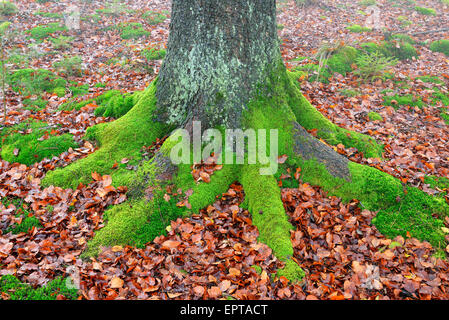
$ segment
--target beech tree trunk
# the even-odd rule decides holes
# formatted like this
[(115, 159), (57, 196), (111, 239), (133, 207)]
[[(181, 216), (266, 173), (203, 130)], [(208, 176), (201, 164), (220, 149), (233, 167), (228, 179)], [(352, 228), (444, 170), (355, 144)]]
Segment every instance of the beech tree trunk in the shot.
[(228, 128), (239, 128), (241, 115), (256, 85), (262, 81), (268, 67), (281, 60), (276, 23), (276, 0), (173, 0), (171, 21), (167, 55), (159, 73), (157, 92), (159, 111), (158, 117), (161, 121), (182, 127), (192, 120), (202, 121), (203, 126), (215, 127), (223, 124)]

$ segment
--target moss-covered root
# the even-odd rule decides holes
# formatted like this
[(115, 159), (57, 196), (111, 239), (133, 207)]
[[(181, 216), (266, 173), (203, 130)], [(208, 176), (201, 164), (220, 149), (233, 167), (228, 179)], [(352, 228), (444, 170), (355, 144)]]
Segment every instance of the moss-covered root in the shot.
[(86, 158), (80, 160), (64, 168), (49, 172), (42, 182), (43, 186), (54, 185), (69, 188), (76, 188), (79, 183), (88, 183), (91, 179), (91, 173), (96, 172), (103, 175), (108, 174), (112, 175), (114, 185), (128, 185), (132, 178), (130, 174), (129, 170), (122, 169), (114, 170), (113, 167), (116, 162), (119, 163), (122, 159), (126, 158), (132, 161), (140, 159), (140, 150), (142, 146), (151, 144), (165, 133), (166, 129), (164, 125), (153, 120), (156, 103), (155, 91), (156, 89), (155, 81), (144, 92), (137, 103), (126, 115), (111, 123), (105, 123), (89, 128), (85, 138), (91, 140), (96, 140), (100, 146), (99, 150), (90, 155)]
[(313, 185), (318, 185), (330, 194), (341, 198), (345, 203), (354, 199), (359, 199), (362, 208), (379, 212), (373, 222), (379, 230), (385, 235), (393, 238), (399, 235), (405, 237), (409, 235), (429, 242), (437, 247), (445, 244), (445, 236), (441, 229), (444, 225), (442, 218), (449, 213), (449, 207), (445, 202), (443, 198), (433, 197), (416, 188), (404, 186), (400, 180), (375, 168), (348, 161), (349, 176), (345, 178), (336, 177), (326, 166), (315, 159), (306, 160), (297, 158), (289, 160), (292, 167), (301, 167), (301, 179)]
[(304, 272), (291, 258), (293, 255), (293, 249), (291, 241), (290, 232), (293, 228), (289, 222), (281, 199), (280, 189), (277, 184), (276, 179), (272, 176), (268, 176), (260, 175), (258, 166), (253, 166), (249, 165), (242, 168), (241, 177), (242, 184), (245, 191), (246, 203), (252, 216), (253, 222), (259, 231), (259, 240), (267, 245), (272, 249), (275, 256), (286, 264), (284, 268), (278, 271), (278, 276), (284, 276), (292, 282), (296, 282), (301, 281), (304, 276)]
[[(97, 231), (93, 239), (89, 242), (87, 250), (83, 253), (84, 257), (95, 256), (101, 247), (117, 245), (131, 245), (141, 247), (166, 231), (166, 227), (173, 221), (180, 217), (186, 216), (192, 212), (196, 212), (214, 202), (217, 196), (226, 192), (231, 184), (238, 179), (237, 166), (223, 166), (222, 170), (216, 171), (211, 177), (210, 183), (196, 183), (193, 179), (189, 165), (181, 165), (177, 168), (169, 161), (167, 152), (170, 138), (162, 147), (160, 152), (151, 160), (141, 165), (134, 177), (135, 183), (130, 184), (130, 196), (135, 197), (130, 200), (106, 211), (104, 217), (107, 222), (105, 227)], [(169, 201), (164, 198), (165, 192), (164, 186), (168, 183), (175, 184), (174, 190), (180, 189), (189, 194), (188, 201), (191, 209), (177, 207), (178, 201), (184, 198), (182, 194), (181, 198), (171, 197)], [(142, 191), (151, 189), (150, 197)], [(170, 176), (173, 172), (175, 177)]]
[[(333, 123), (323, 115), (302, 95), (298, 86), (292, 83), (287, 83), (285, 87), (289, 88), (289, 101), (288, 103), (296, 118), (296, 121), (303, 127), (308, 130), (317, 129), (317, 137), (322, 139), (332, 145), (342, 144), (346, 147), (355, 147), (367, 157), (382, 158), (383, 146), (378, 144), (372, 137), (356, 132), (345, 129), (338, 126)], [(288, 72), (288, 78), (296, 83), (294, 79), (295, 75), (294, 73)]]

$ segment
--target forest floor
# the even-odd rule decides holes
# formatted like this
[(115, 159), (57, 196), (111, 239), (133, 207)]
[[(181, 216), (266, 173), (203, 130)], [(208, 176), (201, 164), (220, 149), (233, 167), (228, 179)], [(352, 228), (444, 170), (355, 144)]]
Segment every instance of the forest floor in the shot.
[[(299, 174), (299, 188), (282, 188), (282, 199), (294, 229), (291, 234), (295, 261), (307, 272), (302, 284), (290, 284), (287, 279), (273, 276), (282, 263), (273, 256), (270, 248), (257, 241), (258, 233), (247, 210), (238, 207), (245, 195), (240, 184), (236, 183), (212, 205), (190, 217), (171, 222), (167, 232), (142, 248), (116, 246), (104, 249), (97, 258), (86, 261), (79, 257), (96, 231), (104, 225), (103, 214), (106, 207), (126, 201), (126, 189), (112, 187), (110, 177), (93, 174), (91, 183), (75, 190), (52, 187), (42, 189), (39, 182), (49, 170), (66, 165), (93, 152), (96, 147), (81, 139), (89, 126), (114, 119), (95, 116), (96, 105), (92, 102), (77, 110), (61, 110), (60, 106), (74, 98), (73, 89), (60, 95), (50, 92), (25, 96), (23, 92), (7, 91), (8, 127), (33, 119), (45, 122), (52, 132), (43, 134), (42, 140), (69, 133), (80, 146), (29, 165), (0, 161), (0, 276), (13, 275), (33, 287), (41, 287), (59, 277), (67, 277), (69, 265), (80, 280), (79, 299), (449, 299), (449, 262), (446, 257), (449, 247), (436, 247), (412, 237), (406, 229), (404, 235), (388, 240), (371, 222), (377, 213), (359, 208), (357, 201), (345, 204), (316, 187), (302, 183)], [(436, 177), (449, 177), (449, 125), (443, 120), (449, 103), (430, 103), (435, 85), (446, 96), (449, 82), (449, 56), (428, 49), (432, 41), (449, 37), (449, 30), (413, 35), (418, 57), (402, 61), (393, 67), (393, 77), (363, 83), (351, 72), (345, 75), (334, 74), (327, 83), (299, 79), (304, 94), (318, 110), (339, 126), (370, 135), (385, 146), (384, 159), (366, 158), (356, 150), (339, 145), (336, 149), (354, 161), (376, 167), (430, 194), (449, 197), (449, 179), (432, 184)], [(76, 102), (88, 100), (114, 89), (125, 93), (144, 89), (156, 76), (163, 60), (147, 58), (141, 53), (151, 48), (164, 49), (168, 39), (170, 0), (134, 1), (120, 1), (120, 6), (105, 6), (103, 1), (90, 1), (83, 9), (82, 32), (58, 31), (51, 36), (71, 36), (70, 44), (56, 50), (49, 37), (37, 42), (26, 32), (37, 26), (62, 21), (61, 14), (67, 6), (67, 1), (39, 3), (24, 0), (17, 4), (19, 11), (9, 19), (16, 35), (6, 43), (8, 52), (17, 58), (13, 65), (14, 70), (29, 68), (51, 70), (77, 88), (87, 85), (87, 90), (76, 98)], [(346, 27), (355, 24), (364, 25), (366, 8), (356, 2), (335, 0), (322, 7), (298, 8), (293, 1), (279, 1), (278, 20), (282, 53), (288, 69), (294, 69), (308, 61), (297, 57), (312, 57), (325, 39), (356, 46), (363, 42), (381, 42), (385, 35), (379, 31), (352, 33)], [(379, 1), (384, 25), (394, 33), (410, 34), (426, 31), (436, 31), (449, 25), (449, 7), (437, 0), (419, 1), (412, 5), (436, 9), (436, 15), (424, 15), (410, 9), (409, 1)], [(115, 26), (133, 22), (141, 23), (146, 35), (135, 39), (123, 39)], [(422, 105), (386, 105), (384, 97), (395, 94), (421, 97)], [(82, 73), (69, 76), (67, 58), (80, 56)], [(35, 225), (23, 232), (9, 232), (12, 226), (20, 226), (26, 218), (37, 218)], [(149, 10), (167, 16), (158, 23), (149, 23), (144, 14)], [(43, 108), (27, 108), (23, 103), (26, 99), (46, 101)], [(367, 115), (373, 111), (382, 116), (381, 120), (372, 121)], [(0, 299), (12, 299), (13, 291), (4, 290)], [(54, 67), (57, 61), (66, 61), (64, 72)], [(426, 82), (422, 76), (438, 77), (437, 84)], [(445, 218), (443, 231), (449, 234), (449, 218)], [(55, 13), (51, 17), (36, 12)], [(58, 299), (67, 298), (62, 294), (55, 294)], [(24, 150), (14, 149), (16, 156)]]

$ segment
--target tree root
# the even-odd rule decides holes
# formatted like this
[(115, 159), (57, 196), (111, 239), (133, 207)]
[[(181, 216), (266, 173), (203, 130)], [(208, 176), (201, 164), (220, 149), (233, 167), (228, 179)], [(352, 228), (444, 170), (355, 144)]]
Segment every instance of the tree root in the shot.
[(48, 173), (42, 182), (42, 186), (56, 185), (62, 187), (71, 188), (75, 189), (81, 183), (88, 184), (91, 180), (91, 173), (96, 172), (102, 175), (108, 174), (112, 175), (114, 186), (124, 185), (128, 185), (132, 180), (133, 173), (129, 170), (123, 169), (112, 169), (115, 163), (120, 164), (121, 160), (125, 158), (137, 163), (140, 158), (140, 150), (145, 145), (151, 145), (158, 137), (162, 137), (168, 130), (166, 125), (153, 121), (153, 114), (156, 107), (156, 100), (155, 96), (156, 86), (156, 82), (153, 82), (148, 89), (146, 89), (137, 103), (128, 113), (119, 119), (111, 123), (103, 123), (95, 126), (88, 129), (85, 139), (96, 141), (100, 147), (97, 151), (87, 157), (60, 169)]
[[(365, 209), (380, 210), (376, 226), (388, 236), (403, 234), (408, 231), (413, 235), (439, 245), (444, 239), (441, 234), (440, 220), (432, 218), (434, 214), (448, 214), (449, 208), (443, 200), (429, 196), (418, 189), (405, 187), (399, 180), (374, 168), (353, 163), (308, 133), (306, 129), (317, 129), (318, 136), (331, 144), (342, 143), (348, 147), (356, 147), (367, 155), (380, 156), (382, 148), (370, 137), (335, 126), (310, 105), (301, 94), (284, 69), (268, 79), (248, 106), (243, 123), (247, 129), (279, 129), (279, 155), (286, 154), (289, 160), (283, 165), (301, 169), (301, 179), (347, 201), (358, 199)], [(276, 179), (272, 176), (263, 176), (258, 172), (262, 165), (236, 165), (226, 164), (212, 175), (210, 183), (197, 183), (192, 177), (190, 165), (184, 164), (176, 166), (171, 163), (168, 154), (177, 141), (169, 137), (152, 160), (141, 163), (137, 172), (122, 170), (112, 174), (114, 185), (128, 185), (130, 201), (105, 211), (106, 226), (96, 232), (94, 239), (89, 242), (85, 257), (96, 254), (101, 246), (109, 246), (117, 244), (143, 246), (163, 232), (171, 220), (196, 212), (215, 201), (216, 196), (226, 192), (230, 184), (236, 181), (242, 182), (246, 195), (245, 202), (259, 231), (259, 239), (271, 247), (275, 256), (286, 264), (278, 273), (293, 281), (299, 281), (305, 273), (292, 259), (293, 249), (290, 239), (291, 226), (285, 213)], [(152, 84), (139, 102), (127, 115), (110, 124), (93, 127), (88, 135), (97, 139), (101, 145), (99, 150), (85, 159), (48, 174), (44, 182), (48, 185), (53, 184), (76, 187), (77, 183), (88, 181), (93, 170), (103, 174), (112, 172), (112, 165), (124, 158), (135, 157), (144, 144), (148, 145), (167, 132), (167, 126), (153, 121), (152, 114), (156, 106), (155, 93), (155, 84)], [(190, 209), (176, 207), (176, 199), (168, 202), (164, 200), (165, 187), (167, 183), (173, 184), (175, 190), (181, 189), (188, 198)], [(425, 219), (426, 227), (419, 226)]]

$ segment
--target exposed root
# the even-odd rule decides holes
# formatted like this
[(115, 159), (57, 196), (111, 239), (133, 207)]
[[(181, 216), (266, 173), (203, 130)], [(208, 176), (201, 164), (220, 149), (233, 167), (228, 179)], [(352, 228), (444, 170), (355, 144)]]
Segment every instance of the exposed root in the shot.
[[(186, 164), (174, 166), (169, 159), (170, 150), (177, 142), (171, 138), (166, 140), (160, 150), (152, 160), (141, 163), (137, 172), (125, 170), (112, 171), (112, 165), (124, 158), (138, 159), (140, 148), (166, 133), (169, 128), (153, 120), (152, 114), (156, 107), (155, 86), (154, 82), (134, 108), (123, 117), (110, 124), (93, 127), (89, 132), (88, 137), (95, 137), (102, 147), (87, 158), (48, 174), (44, 184), (75, 187), (81, 182), (88, 182), (93, 171), (103, 174), (111, 174), (115, 185), (129, 185), (129, 201), (106, 211), (107, 226), (97, 232), (84, 256), (95, 255), (101, 246), (108, 246), (117, 244), (142, 246), (164, 232), (170, 221), (201, 209), (214, 202), (217, 195), (225, 193), (233, 182), (240, 181), (243, 185), (246, 196), (245, 203), (252, 215), (254, 224), (258, 227), (261, 241), (270, 246), (277, 258), (285, 262), (285, 267), (277, 273), (293, 281), (299, 281), (305, 273), (292, 259), (293, 250), (290, 238), (291, 226), (285, 213), (276, 179), (272, 176), (261, 176), (259, 170), (262, 165), (224, 165), (222, 169), (214, 172), (209, 183), (197, 183), (192, 177), (191, 166)], [(247, 129), (279, 129), (279, 155), (288, 155), (287, 167), (301, 167), (301, 180), (320, 187), (347, 202), (357, 198), (363, 207), (372, 210), (380, 210), (376, 226), (391, 237), (408, 231), (418, 237), (439, 245), (444, 238), (441, 233), (440, 220), (434, 219), (432, 215), (449, 213), (449, 207), (440, 199), (432, 197), (417, 189), (404, 187), (399, 180), (374, 168), (353, 163), (308, 133), (306, 129), (317, 129), (318, 136), (330, 144), (342, 143), (347, 147), (355, 147), (369, 156), (381, 157), (382, 148), (370, 137), (337, 127), (309, 104), (283, 67), (269, 77), (249, 104), (242, 122)], [(175, 190), (181, 189), (188, 202), (187, 208), (178, 208), (176, 198), (166, 202), (164, 198), (166, 184), (171, 184)], [(422, 228), (422, 221), (426, 222)]]

